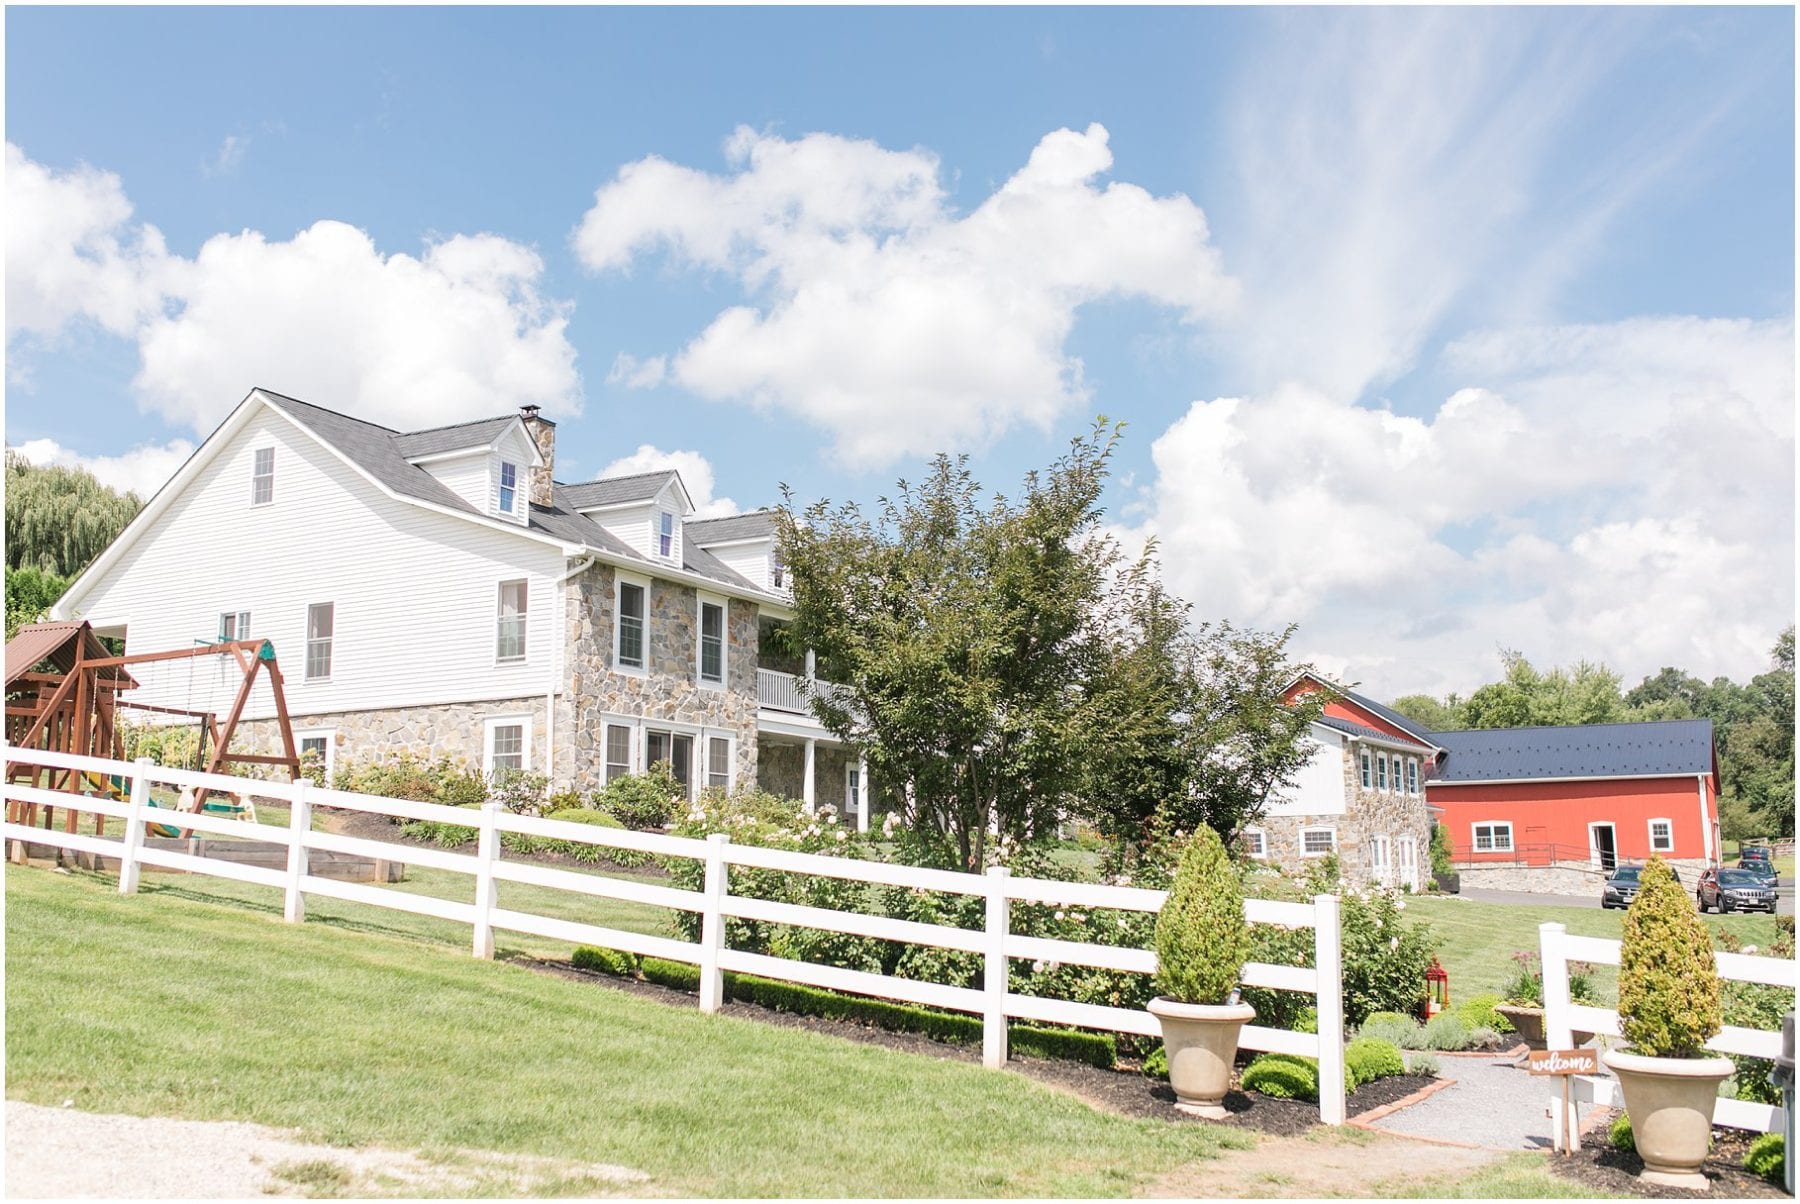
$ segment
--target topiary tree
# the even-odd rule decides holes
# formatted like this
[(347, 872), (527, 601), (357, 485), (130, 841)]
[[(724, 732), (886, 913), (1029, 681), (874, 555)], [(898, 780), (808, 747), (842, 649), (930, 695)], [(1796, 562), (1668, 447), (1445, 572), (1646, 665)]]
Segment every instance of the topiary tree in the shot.
[(1222, 1004), (1239, 981), (1251, 945), (1239, 878), (1217, 833), (1208, 826), (1197, 831), (1182, 854), (1169, 895), (1156, 918), (1154, 941), (1159, 963), (1155, 981), (1160, 994), (1173, 1001), (1192, 1004)]
[(1708, 932), (1670, 868), (1657, 856), (1652, 856), (1642, 873), (1639, 893), (1624, 917), (1618, 1005), (1622, 1034), (1633, 1052), (1649, 1057), (1692, 1058), (1705, 1056), (1704, 1044), (1721, 1030), (1722, 1018), (1720, 987)]

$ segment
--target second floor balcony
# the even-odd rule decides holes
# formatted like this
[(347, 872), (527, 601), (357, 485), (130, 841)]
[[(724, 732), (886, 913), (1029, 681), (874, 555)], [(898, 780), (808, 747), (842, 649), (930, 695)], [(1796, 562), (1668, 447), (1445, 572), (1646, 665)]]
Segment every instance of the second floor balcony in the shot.
[(802, 675), (764, 668), (758, 668), (758, 697), (761, 708), (813, 717), (810, 699), (812, 692), (828, 695), (838, 688), (831, 683), (807, 678)]

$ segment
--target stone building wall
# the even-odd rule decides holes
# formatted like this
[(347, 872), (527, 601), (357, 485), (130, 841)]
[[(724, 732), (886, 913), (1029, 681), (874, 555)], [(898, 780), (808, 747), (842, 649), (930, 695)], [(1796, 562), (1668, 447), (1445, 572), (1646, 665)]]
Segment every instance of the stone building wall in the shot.
[(613, 664), (614, 568), (596, 563), (565, 585), (565, 692), (557, 705), (556, 782), (583, 791), (598, 789), (604, 781), (603, 724), (607, 715), (659, 719), (731, 731), (736, 736), (737, 782), (746, 786), (757, 783), (757, 685), (758, 607), (742, 600), (727, 600), (727, 668), (725, 689), (701, 688), (697, 678), (697, 590), (691, 587), (652, 578), (647, 609), (646, 672), (641, 675), (615, 671)]
[(1356, 744), (1346, 741), (1343, 752), (1343, 776), (1346, 806), (1343, 814), (1299, 815), (1272, 815), (1259, 824), (1265, 834), (1266, 859), (1289, 873), (1302, 873), (1315, 858), (1302, 854), (1302, 829), (1326, 827), (1336, 829), (1336, 850), (1344, 880), (1358, 886), (1376, 881), (1368, 841), (1371, 835), (1389, 835), (1389, 863), (1395, 881), (1400, 881), (1403, 872), (1398, 844), (1406, 836), (1414, 839), (1418, 882), (1429, 882), (1429, 842), (1431, 823), (1423, 794), (1409, 794), (1362, 788)]
[[(485, 721), (496, 717), (527, 715), (532, 717), (530, 764), (541, 772), (545, 749), (544, 696), (531, 697), (413, 707), (340, 712), (292, 717), (293, 730), (335, 729), (334, 764), (339, 770), (353, 762), (396, 761), (405, 755), (424, 762), (445, 758), (466, 769), (480, 770), (485, 752)], [(280, 751), (279, 728), (274, 718), (241, 722), (233, 745), (257, 754), (272, 754)]]
[[(758, 770), (758, 783), (761, 789), (795, 800), (804, 798), (804, 777), (805, 751), (802, 743), (766, 741), (761, 748)], [(815, 746), (815, 805), (843, 811), (846, 804), (846, 769), (853, 759), (845, 747), (821, 742)]]
[[(1463, 889), (1476, 888), (1568, 896), (1599, 897), (1605, 873), (1586, 860), (1542, 866), (1495, 864), (1459, 864), (1456, 868)], [(1711, 864), (1704, 859), (1668, 859), (1666, 863), (1676, 870), (1684, 887), (1691, 892), (1697, 884), (1698, 876)]]

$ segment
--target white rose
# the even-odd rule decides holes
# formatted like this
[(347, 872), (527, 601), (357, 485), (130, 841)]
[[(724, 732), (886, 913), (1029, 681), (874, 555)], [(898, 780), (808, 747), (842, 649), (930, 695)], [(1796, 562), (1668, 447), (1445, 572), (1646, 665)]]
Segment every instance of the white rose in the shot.
[(836, 837), (837, 841), (842, 842), (847, 841), (848, 837), (848, 833), (841, 830), (837, 832)]

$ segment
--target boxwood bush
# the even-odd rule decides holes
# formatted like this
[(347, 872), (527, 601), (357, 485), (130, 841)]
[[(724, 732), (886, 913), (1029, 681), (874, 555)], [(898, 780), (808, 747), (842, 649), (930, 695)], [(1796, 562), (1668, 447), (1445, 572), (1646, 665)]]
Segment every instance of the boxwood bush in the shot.
[(1761, 1177), (1777, 1186), (1785, 1186), (1785, 1136), (1780, 1133), (1767, 1133), (1759, 1136), (1750, 1144), (1742, 1163), (1744, 1170)]
[(1252, 1061), (1241, 1076), (1241, 1084), (1245, 1090), (1252, 1090), (1274, 1098), (1317, 1101), (1318, 1096), (1318, 1072), (1316, 1066), (1309, 1065), (1305, 1060), (1287, 1055), (1263, 1054)]
[(1653, 1057), (1687, 1058), (1704, 1056), (1704, 1044), (1722, 1028), (1721, 993), (1709, 934), (1671, 870), (1660, 856), (1651, 856), (1641, 875), (1639, 892), (1623, 921), (1617, 1009), (1624, 1038), (1633, 1053)]
[(1350, 1075), (1359, 1086), (1384, 1077), (1400, 1076), (1407, 1073), (1407, 1064), (1399, 1048), (1388, 1041), (1362, 1036), (1351, 1042), (1346, 1049), (1345, 1062)]
[(1222, 1004), (1238, 984), (1251, 947), (1239, 877), (1216, 831), (1202, 826), (1190, 839), (1177, 868), (1173, 886), (1158, 915), (1154, 934), (1158, 965), (1155, 980), (1157, 988), (1167, 999), (1190, 1004)]
[(1615, 1150), (1625, 1153), (1635, 1153), (1635, 1142), (1629, 1115), (1622, 1112), (1612, 1124), (1608, 1134), (1608, 1143)]

